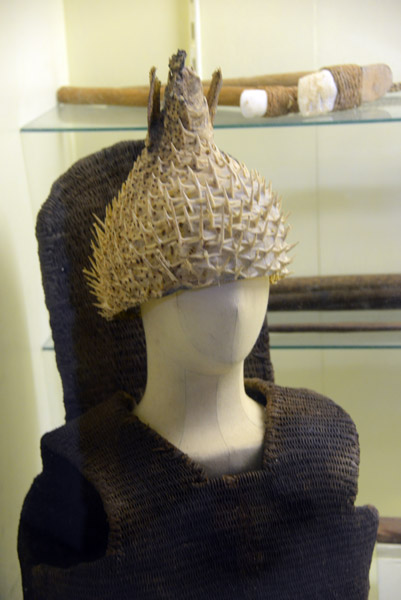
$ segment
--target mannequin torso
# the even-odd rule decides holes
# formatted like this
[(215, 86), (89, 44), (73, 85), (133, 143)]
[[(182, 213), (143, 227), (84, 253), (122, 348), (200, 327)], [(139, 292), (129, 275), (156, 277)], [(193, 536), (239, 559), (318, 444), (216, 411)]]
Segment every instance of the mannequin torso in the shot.
[(148, 355), (148, 378), (144, 397), (134, 411), (136, 416), (204, 467), (209, 476), (241, 472), (260, 468), (264, 433), (264, 409), (246, 394), (243, 375), (243, 362), (253, 347), (265, 317), (269, 290), (268, 277), (235, 281), (219, 286), (179, 293), (149, 302), (142, 307)]

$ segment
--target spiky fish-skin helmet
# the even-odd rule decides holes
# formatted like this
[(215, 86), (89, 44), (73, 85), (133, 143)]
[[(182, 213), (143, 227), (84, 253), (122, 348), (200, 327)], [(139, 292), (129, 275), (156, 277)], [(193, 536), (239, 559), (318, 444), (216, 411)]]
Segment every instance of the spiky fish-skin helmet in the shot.
[(107, 208), (104, 222), (96, 223), (91, 262), (92, 268), (85, 273), (100, 312), (106, 319), (110, 319), (147, 301), (179, 290), (206, 287), (240, 279), (267, 276), (274, 282), (287, 275), (289, 245), (285, 241), (288, 229), (281, 211), (281, 203), (260, 175), (218, 149), (214, 143), (212, 123), (221, 84), (221, 72), (216, 71), (206, 100), (200, 79), (192, 70), (185, 67), (185, 52), (180, 51), (170, 59), (169, 78), (164, 97), (164, 108), (160, 111), (160, 84), (152, 68), (148, 112), (148, 133), (144, 150), (136, 161), (119, 193)]

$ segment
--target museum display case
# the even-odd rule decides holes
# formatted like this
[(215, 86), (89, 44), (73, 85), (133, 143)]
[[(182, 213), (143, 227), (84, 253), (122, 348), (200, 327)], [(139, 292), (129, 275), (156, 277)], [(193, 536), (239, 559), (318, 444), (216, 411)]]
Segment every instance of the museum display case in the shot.
[[(311, 239), (301, 240), (304, 251), (295, 250), (294, 274), (317, 276), (368, 273), (380, 274), (397, 273), (399, 241), (397, 215), (393, 213), (399, 180), (400, 155), (386, 155), (386, 144), (392, 149), (401, 127), (401, 93), (395, 93), (359, 108), (313, 117), (294, 115), (276, 118), (244, 119), (237, 108), (218, 107), (215, 123), (216, 138), (226, 151), (235, 155), (246, 154), (248, 165), (257, 162), (268, 170), (268, 176), (283, 195), (284, 207), (291, 206), (295, 241), (303, 235), (297, 222), (297, 203), (303, 203), (306, 192), (319, 200), (309, 206), (307, 217), (315, 230)], [(50, 155), (58, 154), (66, 168), (78, 158), (120, 140), (145, 137), (146, 128), (146, 109), (137, 107), (60, 105), (20, 128), (35, 212), (43, 201), (53, 180), (59, 175), (50, 160), (46, 166), (46, 147)], [(401, 297), (398, 279), (389, 292), (392, 298), (391, 308), (366, 307), (348, 311), (346, 298), (340, 310), (279, 310), (279, 306), (269, 310), (273, 358), (280, 362), (284, 360), (282, 352), (299, 350), (319, 352), (320, 362), (323, 351), (334, 357), (337, 350), (359, 353), (361, 362), (368, 352), (398, 353), (401, 347)], [(361, 199), (371, 176), (364, 167), (372, 158), (378, 162), (375, 186), (384, 162), (382, 190), (375, 189), (376, 199), (367, 198), (365, 208)], [(339, 243), (335, 238), (336, 226), (349, 220), (348, 229), (338, 232), (342, 236), (352, 236), (351, 240), (341, 239), (341, 258), (334, 267), (331, 258), (324, 260), (330, 244)], [(339, 146), (344, 148), (344, 157), (336, 156), (336, 174), (330, 174), (331, 149)], [(297, 150), (301, 145), (310, 151), (310, 157), (300, 159), (305, 172), (295, 168), (300, 158)], [(42, 173), (47, 167), (49, 172), (47, 184), (37, 183), (38, 168)], [(284, 138), (283, 146), (270, 153), (271, 140), (276, 141), (281, 134)], [(38, 166), (36, 149), (39, 138), (45, 151)], [(289, 172), (291, 184), (289, 195), (281, 184)], [(256, 156), (255, 139), (264, 152), (262, 158)], [(51, 338), (44, 340), (43, 350), (52, 350)], [(332, 214), (336, 202), (342, 214)], [(370, 212), (370, 221), (364, 222), (364, 212)], [(330, 187), (335, 176), (338, 180), (333, 191)], [(338, 164), (343, 166), (343, 173), (338, 173)], [(305, 184), (305, 173), (309, 169), (308, 180)], [(349, 165), (350, 157), (354, 162), (354, 168)], [(361, 149), (368, 155), (361, 158)], [(398, 393), (394, 388), (394, 402)], [(391, 422), (391, 409), (387, 416)], [(282, 172), (285, 160), (287, 168)]]
[[(284, 313), (276, 303), (271, 309), (270, 324), (272, 332), (271, 343), (272, 348), (293, 348), (328, 349), (332, 348), (369, 349), (399, 349), (401, 345), (400, 283), (395, 275), (392, 287), (387, 290), (390, 301), (382, 306), (383, 310), (366, 302), (363, 308), (348, 310), (346, 297), (341, 309), (313, 310), (284, 308)], [(44, 199), (45, 185), (39, 188), (35, 180), (35, 175), (37, 156), (35, 146), (39, 136), (47, 138), (51, 153), (55, 142), (66, 168), (81, 156), (119, 140), (141, 138), (146, 134), (146, 109), (141, 107), (129, 107), (61, 104), (22, 127), (21, 132), (35, 210)], [(226, 151), (230, 152), (229, 144), (235, 135), (235, 144), (243, 146), (252, 157), (252, 134), (263, 135), (267, 147), (271, 129), (312, 128), (313, 136), (319, 133), (316, 128), (329, 127), (326, 136), (330, 136), (330, 126), (338, 126), (336, 133), (346, 131), (347, 126), (353, 126), (354, 135), (358, 136), (357, 126), (363, 126), (362, 135), (367, 131), (367, 126), (384, 127), (392, 134), (397, 135), (401, 120), (401, 93), (396, 93), (359, 108), (311, 117), (303, 117), (298, 114), (272, 118), (244, 119), (237, 108), (219, 107), (214, 125), (217, 139), (220, 132), (228, 132), (232, 138), (224, 138)], [(379, 256), (385, 253), (381, 249), (384, 239), (371, 237), (367, 251), (373, 251)], [(366, 173), (356, 168), (352, 176), (354, 187), (365, 186)], [(390, 257), (389, 271), (385, 270), (385, 258), (381, 271), (371, 269), (377, 274), (396, 273), (397, 257)], [(333, 324), (346, 321), (360, 326), (337, 332), (332, 328)], [(378, 198), (377, 203), (378, 218), (391, 220), (391, 214), (382, 215), (387, 205)], [(295, 276), (304, 267), (296, 257)], [(292, 187), (297, 188), (296, 175), (291, 174)], [(399, 157), (393, 156), (389, 169), (396, 165)], [(51, 350), (51, 339), (44, 342), (44, 349)], [(318, 273), (309, 273), (316, 276), (325, 276), (324, 268)], [(291, 331), (283, 328), (284, 323), (292, 324)], [(53, 173), (49, 172), (48, 182), (51, 186)], [(364, 272), (370, 273), (369, 265), (364, 264)], [(354, 231), (355, 239), (364, 232)], [(384, 179), (382, 192), (385, 196), (386, 183)], [(269, 172), (271, 179), (275, 181), (274, 173)], [(396, 244), (397, 238), (386, 241)], [(318, 210), (325, 211), (324, 203)], [(296, 331), (296, 324), (300, 326), (301, 331)], [(269, 168), (269, 156), (266, 161)], [(341, 275), (341, 269), (336, 274)]]
[[(343, 253), (348, 254), (349, 264), (343, 259), (325, 269), (324, 252), (331, 240), (323, 241), (323, 234), (333, 227), (324, 222), (326, 209), (329, 217), (333, 206), (333, 197), (325, 206), (324, 157), (324, 152), (330, 154), (330, 125), (337, 125), (336, 139), (343, 137), (344, 153), (344, 172), (354, 149), (347, 144), (350, 127), (354, 140), (370, 138), (369, 128), (383, 128), (381, 136), (396, 135), (401, 121), (401, 98), (397, 93), (371, 105), (318, 118), (300, 118), (296, 116), (250, 121), (243, 119), (235, 109), (219, 109), (215, 123), (216, 137), (221, 134), (225, 150), (231, 154), (230, 140), (233, 144), (232, 153), (238, 155), (237, 147), (241, 147), (252, 157), (254, 137), (259, 136), (259, 147), (268, 146), (272, 132), (286, 132), (288, 145), (299, 148), (300, 136), (312, 150), (310, 157), (316, 204), (310, 211), (317, 231), (308, 251), (318, 257), (316, 264), (301, 265), (301, 274), (312, 276), (318, 280), (331, 275), (342, 276), (344, 267), (344, 276), (361, 273), (373, 273), (378, 276), (397, 273), (396, 249), (398, 241), (392, 212), (393, 192), (398, 173), (395, 167), (400, 156), (387, 160), (387, 167), (394, 177), (390, 182), (390, 194), (386, 194), (387, 177), (383, 174), (383, 187), (377, 205), (377, 225), (367, 237), (363, 222), (360, 229), (354, 225), (361, 221), (361, 214), (354, 215), (347, 235), (353, 235), (351, 240), (340, 239), (344, 232), (337, 231)], [(268, 313), (274, 364), (285, 362), (284, 374), (293, 355), (282, 356), (284, 351), (318, 352), (313, 360), (322, 366), (323, 379), (328, 375), (330, 362), (338, 350), (344, 351), (342, 356), (347, 363), (346, 353), (364, 363), (363, 353), (375, 352), (373, 360), (377, 364), (377, 353), (395, 352), (401, 348), (399, 297), (399, 281), (395, 279), (391, 292), (391, 307), (365, 304), (362, 309), (349, 310), (346, 296), (340, 310), (326, 310), (324, 305), (313, 310), (280, 310), (280, 303)], [(39, 136), (47, 136), (49, 149), (55, 146), (66, 168), (80, 157), (116, 141), (134, 137), (141, 140), (146, 129), (145, 109), (110, 107), (89, 107), (61, 105), (21, 128), (26, 163), (34, 198), (32, 204), (38, 206), (44, 197), (42, 185), (34, 181), (38, 166), (35, 148)], [(357, 188), (364, 189), (367, 173), (357, 168), (348, 174), (347, 186), (351, 185), (356, 204), (361, 203)], [(383, 520), (379, 541), (399, 542), (399, 520)], [(398, 502), (396, 482), (388, 487), (385, 494), (392, 488), (393, 498), (385, 506), (384, 515), (397, 516), (393, 508)], [(299, 189), (301, 198), (305, 192), (302, 176), (298, 186), (296, 169), (291, 181), (293, 203)], [(391, 405), (397, 403), (397, 390), (393, 387), (393, 398), (386, 397), (387, 405), (382, 410), (391, 420)], [(270, 168), (269, 178), (276, 182), (280, 177), (271, 168), (272, 161), (264, 155), (263, 159)], [(377, 144), (370, 147), (371, 153), (381, 153), (383, 149)], [(51, 340), (47, 340), (42, 348), (46, 351), (52, 350)], [(352, 260), (352, 249), (358, 247), (358, 260)], [(348, 214), (343, 205), (342, 220), (348, 220)], [(392, 245), (394, 249), (392, 257), (384, 256)], [(49, 186), (57, 174), (51, 174), (49, 169)], [(289, 157), (287, 152), (281, 156), (282, 164)], [(389, 453), (397, 454), (397, 448), (388, 448)], [(280, 161), (280, 151), (276, 151), (276, 161)], [(369, 495), (368, 486), (361, 498)], [(341, 378), (342, 364), (336, 374)], [(294, 170), (290, 165), (287, 172), (293, 174)], [(352, 214), (352, 197), (348, 209)], [(370, 261), (370, 256), (376, 256), (376, 261)], [(371, 359), (365, 362), (368, 370)], [(378, 449), (371, 446), (372, 454)], [(355, 149), (355, 162), (359, 158)], [(375, 410), (369, 407), (370, 415)]]
[[(33, 481), (42, 471), (41, 438), (66, 423), (63, 384), (56, 364), (57, 338), (51, 335), (35, 232), (36, 218), (54, 183), (79, 160), (121, 142), (143, 140), (146, 134), (146, 108), (56, 103), (59, 89), (70, 85), (78, 89), (139, 87), (147, 91), (150, 67), (155, 66), (162, 84), (167, 81), (168, 59), (179, 48), (188, 52), (188, 61), (205, 83), (220, 66), (226, 86), (230, 80), (320, 70), (330, 65), (389, 65), (395, 83), (401, 82), (400, 35), (401, 3), (397, 0), (369, 1), (283, 0), (244, 2), (240, 0), (153, 0), (149, 2), (93, 0), (39, 0), (35, 2), (3, 3), (1, 27), (3, 41), (1, 135), (2, 167), (1, 272), (3, 285), (1, 334), (2, 362), (0, 384), (3, 407), (1, 467), (3, 481), (1, 534), (0, 597), (22, 600), (21, 570), (17, 552), (17, 538), (22, 506)], [(331, 399), (349, 414), (359, 434), (360, 457), (358, 490), (355, 505), (374, 505), (380, 513), (380, 530), (371, 568), (369, 600), (396, 600), (401, 588), (401, 477), (399, 472), (401, 417), (401, 311), (400, 303), (401, 209), (401, 92), (395, 92), (351, 110), (331, 112), (316, 118), (293, 114), (272, 118), (243, 119), (238, 107), (219, 107), (215, 125), (216, 146), (266, 177), (280, 196), (291, 227), (287, 242), (294, 245), (290, 277), (270, 289), (268, 316), (271, 356), (276, 386), (306, 388)], [(93, 224), (88, 218), (85, 230)]]

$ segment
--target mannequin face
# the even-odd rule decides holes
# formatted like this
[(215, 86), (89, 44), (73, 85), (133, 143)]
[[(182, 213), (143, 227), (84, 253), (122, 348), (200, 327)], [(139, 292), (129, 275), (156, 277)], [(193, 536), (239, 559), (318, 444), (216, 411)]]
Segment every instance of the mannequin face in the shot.
[(161, 299), (152, 301), (143, 306), (142, 311), (147, 342), (152, 335), (152, 344), (164, 345), (171, 360), (178, 361), (186, 368), (204, 372), (216, 372), (223, 371), (231, 365), (243, 361), (250, 352), (260, 332), (266, 313), (269, 291), (269, 281), (267, 277), (236, 281), (219, 286), (181, 292)]

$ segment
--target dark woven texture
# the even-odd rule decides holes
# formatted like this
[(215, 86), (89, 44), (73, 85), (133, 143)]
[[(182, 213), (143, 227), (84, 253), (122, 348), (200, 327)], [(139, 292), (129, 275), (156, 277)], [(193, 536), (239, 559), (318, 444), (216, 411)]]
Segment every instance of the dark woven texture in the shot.
[[(49, 197), (40, 211), (37, 222), (37, 234), (44, 292), (49, 312), (58, 368), (62, 379), (67, 420), (74, 418), (120, 389), (135, 395), (146, 386), (146, 349), (141, 318), (108, 322), (99, 316), (93, 305), (96, 298), (90, 294), (82, 272), (83, 268), (89, 266), (90, 247), (94, 214), (103, 219), (106, 206), (118, 192), (144, 145), (143, 141), (130, 141), (116, 144), (79, 161), (54, 183)], [(265, 324), (253, 353), (246, 359), (245, 376), (273, 380), (273, 371), (269, 356), (268, 333)]]
[(256, 380), (247, 381), (249, 393), (266, 404), (266, 430), (262, 468), (257, 471), (208, 479), (202, 468), (133, 416), (131, 398), (119, 394), (44, 437), (42, 442), (43, 472), (35, 481), (25, 502), (21, 518), (19, 549), (26, 600), (130, 600), (134, 599), (227, 600), (324, 600), (366, 600), (368, 593), (368, 574), (377, 528), (377, 512), (369, 507), (355, 508), (359, 457), (357, 432), (349, 416), (328, 399), (305, 390), (291, 390)]

